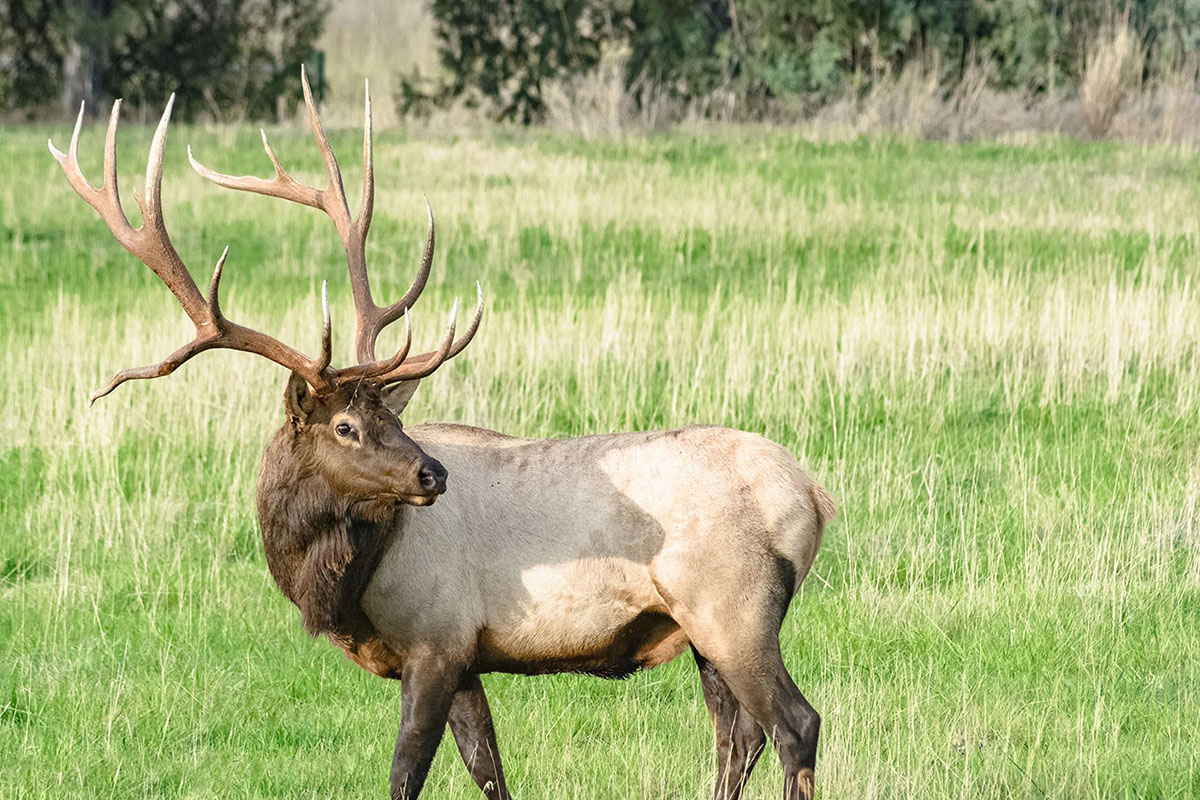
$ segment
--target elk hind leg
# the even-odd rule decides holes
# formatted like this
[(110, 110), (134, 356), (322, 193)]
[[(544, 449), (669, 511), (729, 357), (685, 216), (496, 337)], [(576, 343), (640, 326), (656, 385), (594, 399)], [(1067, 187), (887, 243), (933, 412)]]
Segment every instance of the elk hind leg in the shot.
[(814, 773), (820, 724), (820, 716), (796, 686), (783, 663), (776, 639), (772, 643), (763, 642), (759, 651), (744, 664), (718, 659), (714, 662), (742, 708), (750, 712), (770, 737), (784, 768), (785, 783), (784, 800), (811, 800), (814, 794)]
[(713, 722), (717, 749), (718, 771), (714, 800), (739, 800), (746, 782), (766, 744), (766, 735), (761, 727), (739, 704), (715, 666), (692, 648), (700, 675), (705, 702)]
[(780, 624), (791, 598), (790, 586), (753, 581), (754, 575), (740, 582), (740, 586), (761, 586), (765, 589), (756, 597), (722, 595), (705, 602), (694, 602), (701, 597), (696, 594), (690, 607), (677, 603), (677, 618), (696, 650), (714, 666), (742, 710), (749, 713), (771, 739), (785, 771), (785, 800), (811, 800), (814, 792), (814, 773), (820, 724), (820, 716), (796, 686), (783, 663), (778, 636)]

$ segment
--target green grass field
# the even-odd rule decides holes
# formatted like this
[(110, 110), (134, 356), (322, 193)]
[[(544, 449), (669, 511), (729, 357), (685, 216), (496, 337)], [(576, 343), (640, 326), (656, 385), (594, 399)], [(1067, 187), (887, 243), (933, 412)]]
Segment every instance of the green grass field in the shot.
[[(783, 629), (785, 656), (797, 682), (824, 716), (817, 780), (821, 798), (1188, 798), (1200, 796), (1200, 156), (1191, 151), (1048, 141), (1021, 146), (917, 144), (887, 140), (815, 145), (786, 132), (730, 131), (596, 142), (498, 131), (461, 138), (416, 138), (392, 131), (376, 137), (380, 190), (370, 252), (378, 296), (394, 298), (408, 285), (424, 235), (423, 190), (439, 216), (436, 275), (413, 317), (419, 347), (435, 343), (454, 295), (469, 303), (481, 279), (490, 311), (473, 346), (422, 387), (405, 421), (454, 420), (527, 436), (560, 436), (708, 422), (760, 432), (788, 447), (831, 492), (841, 512)], [(191, 327), (162, 284), (115, 243), (90, 209), (74, 196), (44, 147), (48, 130), (0, 130), (0, 762), (0, 798), (385, 797), (401, 692), (302, 632), (297, 611), (273, 588), (260, 550), (252, 497), (258, 456), (281, 419), (282, 369), (239, 353), (205, 353), (168, 380), (127, 384), (89, 410), (85, 399), (119, 368), (155, 361), (191, 337)], [(575, 676), (486, 678), (513, 794), (521, 798), (705, 798), (714, 776), (712, 736), (690, 657), (620, 683)], [(328, 219), (312, 210), (211, 187), (186, 167), (185, 144), (216, 170), (268, 174), (255, 131), (178, 127), (170, 134), (165, 200), (177, 247), (203, 283), (223, 245), (231, 244), (222, 301), (229, 316), (312, 351), (318, 342), (320, 280), (330, 279), (336, 353), (348, 357), (352, 314), (344, 263)], [(443, 743), (426, 792), (431, 799), (477, 797), (452, 745)], [(321, 180), (313, 143), (299, 129), (274, 132), (275, 148), (300, 177)], [(151, 132), (131, 125), (121, 139), (126, 207), (130, 208)], [(777, 797), (783, 780), (771, 753), (753, 777), (749, 798)], [(334, 136), (356, 199), (357, 131)], [(88, 129), (80, 147), (89, 176), (100, 181), (101, 131)]]

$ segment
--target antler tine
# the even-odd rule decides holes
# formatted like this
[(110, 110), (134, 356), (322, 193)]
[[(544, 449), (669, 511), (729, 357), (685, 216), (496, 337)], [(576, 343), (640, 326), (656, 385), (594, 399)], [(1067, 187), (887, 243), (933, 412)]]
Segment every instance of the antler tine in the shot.
[(195, 338), (157, 364), (120, 371), (103, 389), (92, 395), (92, 402), (108, 394), (125, 381), (161, 377), (170, 374), (190, 358), (208, 349), (234, 349), (257, 354), (299, 373), (315, 388), (323, 388), (329, 384), (333, 374), (328, 370), (329, 326), (327, 315), (322, 360), (311, 359), (276, 339), (227, 320), (220, 310), (219, 285), (228, 252), (227, 247), (216, 263), (207, 298), (203, 296), (171, 242), (162, 216), (161, 187), (166, 135), (174, 102), (172, 95), (156, 128), (147, 160), (145, 193), (137, 199), (144, 219), (139, 229), (132, 228), (121, 207), (117, 182), (116, 139), (120, 101), (115, 101), (106, 135), (104, 172), (106, 177), (104, 186), (96, 190), (83, 175), (77, 160), (78, 142), (84, 110), (82, 105), (67, 155), (62, 153), (49, 143), (50, 151), (62, 167), (71, 186), (100, 216), (116, 239), (160, 278), (180, 303), (196, 328)]
[[(117, 143), (116, 134), (122, 100), (118, 98), (114, 101), (108, 126), (106, 130), (104, 160), (105, 188), (111, 187), (112, 204), (124, 220), (125, 216), (121, 206), (118, 187), (117, 168)], [(77, 147), (79, 128), (84, 112), (84, 101), (81, 101), (80, 113), (76, 123), (76, 127), (72, 137), (71, 156), (78, 169), (77, 156)]]
[(373, 149), (373, 133), (369, 81), (365, 81), (364, 89), (365, 103), (363, 153), (363, 179), (361, 207), (357, 223), (361, 235), (364, 241), (368, 233), (372, 218), (373, 211), (375, 183), (374, 176)]
[(329, 185), (323, 194), (325, 195), (323, 208), (330, 215), (344, 240), (346, 239), (352, 224), (339, 166), (335, 155), (324, 131), (322, 123), (316, 109), (306, 72), (306, 67), (301, 65), (301, 79), (303, 95), (309, 119), (310, 127), (325, 164), (329, 181)]
[(207, 302), (213, 316), (219, 319), (224, 319), (220, 308), (219, 297), (219, 288), (220, 280), (223, 274), (223, 269), (229, 251), (229, 247), (227, 244), (217, 262), (211, 279)]
[(453, 338), (458, 305), (457, 298), (451, 314), (451, 320), (448, 331), (438, 349), (406, 359), (403, 364), (384, 374), (380, 381), (385, 384), (426, 377), (437, 369), (445, 362), (459, 354), (472, 340), (479, 328), (484, 313), (483, 295), (481, 286), (477, 281), (477, 303), (474, 315), (466, 332), (457, 341)]
[[(304, 67), (301, 71), (303, 92), (313, 134), (325, 162), (331, 185), (322, 190), (299, 183), (285, 169), (271, 146), (265, 131), (260, 129), (263, 146), (275, 170), (275, 176), (269, 180), (252, 176), (233, 176), (216, 172), (201, 164), (194, 156), (189, 145), (188, 156), (193, 169), (203, 177), (222, 187), (280, 198), (324, 211), (330, 216), (347, 250), (351, 248), (353, 222), (347, 205), (339, 166), (324, 131), (315, 107)], [(364, 185), (364, 214), (360, 214), (360, 220), (366, 220), (369, 226), (370, 211), (367, 207), (373, 203), (373, 186), (370, 191)], [(369, 152), (363, 157), (369, 160)]]
[(195, 340), (178, 349), (161, 362), (143, 367), (125, 369), (116, 374), (106, 386), (91, 395), (88, 405), (92, 405), (97, 400), (109, 394), (120, 385), (128, 380), (149, 379), (166, 376), (172, 373), (188, 359), (208, 348), (201, 346)]
[(484, 312), (484, 298), (480, 282), (476, 280), (477, 292), (477, 303), (474, 315), (467, 331), (460, 339), (455, 342), (446, 358), (451, 358), (459, 354), (468, 345), (475, 335), (479, 328)]
[(337, 370), (337, 382), (341, 384), (366, 379), (375, 379), (401, 366), (405, 361), (411, 348), (412, 338), (411, 322), (407, 310), (403, 314), (405, 322), (405, 337), (400, 347), (391, 358), (357, 365)]
[(135, 190), (135, 196), (143, 216), (143, 227), (149, 224), (165, 236), (165, 230), (162, 217), (161, 194), (162, 170), (165, 158), (165, 142), (166, 132), (175, 99), (174, 92), (168, 102), (153, 137), (147, 160), (143, 194), (139, 196)]
[[(203, 340), (198, 335), (197, 338), (175, 351), (162, 361), (156, 364), (122, 370), (115, 375), (106, 386), (92, 394), (89, 400), (89, 406), (110, 393), (127, 380), (150, 379), (169, 375), (190, 358), (207, 349), (217, 346), (215, 339)], [(222, 319), (219, 302), (219, 286), (229, 249), (227, 245), (216, 263), (210, 283), (207, 306), (216, 319)]]
[(428, 228), (426, 241), (419, 269), (410, 286), (401, 299), (387, 308), (379, 316), (379, 326), (380, 330), (414, 305), (422, 293), (430, 276), (435, 252), (436, 236), (435, 221), (431, 206), (427, 197), (423, 193), (423, 198), (427, 212)]
[(218, 173), (201, 164), (194, 156), (190, 146), (187, 149), (189, 161), (194, 170), (204, 178), (222, 187), (276, 197), (319, 209), (323, 209), (321, 192), (311, 187), (298, 183), (286, 171), (271, 147), (265, 131), (260, 129), (263, 146), (275, 169), (275, 177), (271, 179), (264, 179), (253, 176), (231, 176)]
[(423, 378), (433, 373), (447, 359), (454, 344), (454, 338), (459, 302), (456, 297), (450, 313), (447, 329), (437, 350), (423, 355), (429, 358), (421, 357), (410, 359), (385, 375), (382, 380), (383, 384)]
[(322, 281), (322, 303), (323, 319), (321, 353), (316, 362), (319, 372), (326, 372), (330, 367), (332, 356), (332, 328), (328, 297), (327, 281)]

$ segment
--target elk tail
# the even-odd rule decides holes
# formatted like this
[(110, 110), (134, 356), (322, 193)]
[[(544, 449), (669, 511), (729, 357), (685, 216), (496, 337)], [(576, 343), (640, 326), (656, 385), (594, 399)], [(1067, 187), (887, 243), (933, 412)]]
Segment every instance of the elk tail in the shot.
[(815, 512), (818, 519), (818, 523), (823, 527), (828, 521), (834, 519), (837, 514), (836, 508), (828, 493), (821, 487), (814, 483), (809, 486), (809, 493), (814, 505)]

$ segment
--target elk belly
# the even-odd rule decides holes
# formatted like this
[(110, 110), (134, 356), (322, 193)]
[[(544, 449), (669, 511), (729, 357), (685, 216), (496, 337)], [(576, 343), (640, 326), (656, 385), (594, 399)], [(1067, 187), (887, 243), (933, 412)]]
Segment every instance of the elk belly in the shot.
[(670, 661), (686, 648), (688, 639), (668, 614), (645, 565), (617, 558), (587, 558), (560, 564), (545, 564), (526, 568), (521, 575), (522, 597), (513, 601), (503, 613), (494, 614), (479, 636), (476, 667), (481, 671), (498, 671), (531, 674), (578, 672), (616, 679)]

